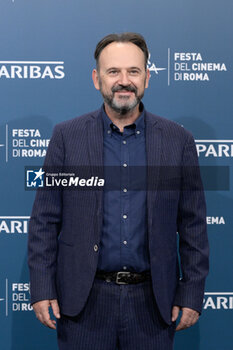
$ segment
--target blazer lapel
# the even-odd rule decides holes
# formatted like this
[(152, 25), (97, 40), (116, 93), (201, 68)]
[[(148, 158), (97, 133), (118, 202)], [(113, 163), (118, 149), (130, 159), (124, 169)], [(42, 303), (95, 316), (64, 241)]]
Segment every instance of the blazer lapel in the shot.
[(158, 126), (158, 122), (155, 117), (150, 114), (151, 113), (146, 112), (145, 116), (146, 132), (146, 140), (147, 162), (147, 199), (148, 221), (148, 227), (150, 231), (152, 225), (152, 221), (154, 204), (156, 198), (156, 194), (159, 178), (160, 165), (161, 155), (162, 133), (162, 129)]
[[(103, 157), (103, 126), (101, 114), (101, 109), (97, 112), (93, 113), (87, 127), (88, 131), (88, 152), (90, 164), (91, 171), (93, 175), (91, 176), (98, 176), (99, 179), (104, 178)], [(102, 216), (100, 215), (103, 211), (103, 188), (98, 188), (95, 191), (97, 202), (97, 215)], [(101, 218), (100, 221), (101, 223)]]

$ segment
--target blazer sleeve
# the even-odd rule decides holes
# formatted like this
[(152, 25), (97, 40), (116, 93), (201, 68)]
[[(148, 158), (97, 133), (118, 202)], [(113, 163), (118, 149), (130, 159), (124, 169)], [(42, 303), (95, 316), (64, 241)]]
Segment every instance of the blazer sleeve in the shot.
[(180, 259), (181, 277), (178, 283), (174, 304), (183, 307), (189, 307), (201, 313), (203, 302), (205, 281), (209, 268), (209, 249), (207, 233), (206, 216), (206, 205), (203, 187), (200, 172), (195, 142), (192, 136), (190, 135), (185, 145), (183, 153), (182, 176), (182, 183), (179, 204), (177, 223), (179, 238), (179, 249)]
[[(30, 274), (30, 282), (31, 304), (41, 300), (55, 299), (57, 298), (56, 287), (56, 266), (58, 235), (60, 231), (62, 214), (62, 194), (61, 189), (51, 189), (51, 190), (40, 188), (37, 191), (29, 224), (28, 251), (28, 262)], [(49, 144), (44, 164), (44, 169), (57, 169), (61, 170), (64, 160), (64, 147), (62, 135), (59, 126), (55, 126), (54, 131)]]

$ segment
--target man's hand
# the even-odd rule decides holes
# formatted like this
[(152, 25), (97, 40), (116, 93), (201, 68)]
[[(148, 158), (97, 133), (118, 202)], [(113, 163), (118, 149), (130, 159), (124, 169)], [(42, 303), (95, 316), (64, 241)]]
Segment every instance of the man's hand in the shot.
[(199, 313), (195, 310), (185, 307), (173, 306), (172, 311), (172, 319), (173, 323), (178, 317), (180, 310), (182, 310), (182, 315), (179, 323), (177, 327), (176, 326), (176, 331), (182, 330), (190, 327), (195, 324), (198, 321), (199, 317)]
[(44, 300), (37, 302), (32, 305), (33, 307), (34, 313), (35, 311), (36, 316), (41, 323), (50, 328), (55, 329), (56, 329), (56, 322), (55, 320), (51, 320), (49, 312), (49, 308), (51, 305), (53, 313), (53, 314), (56, 318), (60, 318), (60, 312), (58, 303), (56, 299), (52, 299), (54, 300)]

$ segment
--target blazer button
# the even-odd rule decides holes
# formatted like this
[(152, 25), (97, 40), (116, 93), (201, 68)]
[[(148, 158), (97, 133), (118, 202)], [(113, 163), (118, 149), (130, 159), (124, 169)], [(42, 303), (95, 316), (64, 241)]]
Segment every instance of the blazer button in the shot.
[(98, 250), (98, 245), (94, 245), (94, 251), (97, 252)]

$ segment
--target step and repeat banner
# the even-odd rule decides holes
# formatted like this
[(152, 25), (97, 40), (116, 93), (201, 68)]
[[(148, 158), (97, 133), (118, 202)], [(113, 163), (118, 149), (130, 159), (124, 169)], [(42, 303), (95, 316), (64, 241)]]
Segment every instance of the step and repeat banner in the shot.
[(120, 0), (116, 2), (104, 0), (0, 0), (0, 163), (1, 167), (0, 178), (0, 267), (0, 349), (5, 350), (56, 350), (56, 332), (41, 325), (35, 317), (30, 304), (29, 274), (27, 264), (27, 246), (28, 224), (36, 191), (28, 190), (33, 184), (30, 178), (30, 170), (25, 177), (25, 168), (29, 169), (42, 166), (54, 125), (100, 107), (102, 100), (101, 95), (94, 88), (90, 74), (95, 64), (93, 55), (97, 42), (105, 35), (115, 32), (133, 31), (141, 33), (146, 39), (150, 52), (148, 66), (151, 75), (150, 83), (143, 100), (147, 110), (177, 122), (192, 132), (195, 138), (200, 164), (205, 169), (204, 180), (206, 193), (208, 234), (210, 243), (210, 271), (206, 284), (202, 315), (198, 324), (188, 330), (176, 333), (175, 350), (233, 350), (232, 324), (233, 320), (233, 280), (232, 276), (233, 250), (233, 190), (232, 186), (233, 142), (232, 95), (233, 69), (232, 23), (233, 3), (229, 0), (184, 1), (152, 0)]

